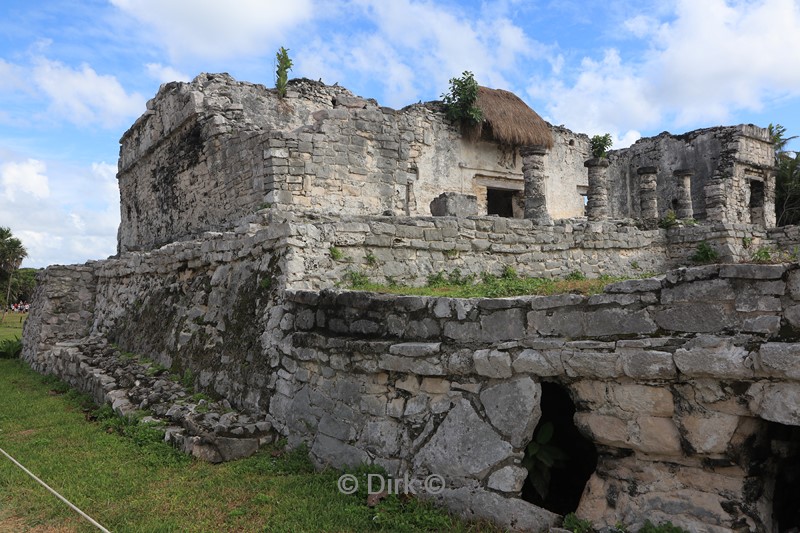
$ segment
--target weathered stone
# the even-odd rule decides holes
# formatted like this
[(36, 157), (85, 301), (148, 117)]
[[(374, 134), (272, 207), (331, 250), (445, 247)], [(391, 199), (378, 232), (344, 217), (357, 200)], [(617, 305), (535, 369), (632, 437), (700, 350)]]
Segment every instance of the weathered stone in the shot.
[(480, 375), (495, 378), (504, 378), (511, 377), (512, 373), (510, 356), (508, 352), (502, 352), (498, 350), (491, 350), (485, 349), (475, 351), (473, 357), (475, 372)]
[(764, 343), (760, 348), (756, 360), (756, 367), (759, 373), (769, 377), (786, 378), (793, 380), (800, 380), (800, 345), (793, 343)]
[(614, 378), (622, 375), (621, 362), (618, 354), (614, 352), (600, 352), (578, 351), (571, 352), (565, 351), (562, 357), (564, 367), (568, 376), (575, 377)]
[(479, 395), (489, 421), (516, 449), (524, 446), (530, 441), (541, 414), (540, 402), (541, 398), (541, 386), (525, 375), (485, 388)]
[(633, 439), (633, 447), (638, 450), (644, 453), (662, 455), (680, 455), (682, 452), (680, 441), (680, 435), (676, 426), (672, 419), (668, 418), (647, 416), (641, 416), (636, 419), (636, 423), (638, 427), (638, 432)]
[(757, 416), (770, 421), (793, 426), (800, 426), (800, 383), (794, 382), (790, 383), (756, 383), (750, 387), (748, 394), (751, 398), (749, 405), (750, 410)]
[(492, 473), (489, 477), (487, 484), (488, 488), (502, 492), (512, 493), (516, 493), (520, 492), (529, 473), (527, 469), (517, 466), (508, 465)]
[(536, 376), (545, 377), (550, 377), (563, 375), (565, 371), (560, 356), (560, 352), (553, 350), (541, 350), (525, 349), (517, 355), (512, 366), (515, 373), (529, 373)]
[(662, 283), (661, 279), (653, 278), (647, 278), (649, 279), (632, 280), (628, 280), (615, 283), (608, 285), (604, 288), (604, 292), (609, 293), (631, 293), (657, 291), (661, 289)]
[(310, 452), (316, 463), (321, 466), (330, 466), (336, 468), (353, 468), (369, 461), (369, 457), (366, 452), (356, 447), (321, 433), (318, 433), (312, 445)]
[(415, 471), (419, 472), (423, 470), (450, 478), (469, 478), (482, 479), (492, 467), (509, 457), (512, 453), (512, 446), (503, 440), (488, 424), (481, 419), (466, 400), (461, 400), (446, 416), (434, 434), (416, 456), (414, 461)]
[(684, 415), (680, 417), (679, 422), (684, 431), (684, 436), (695, 451), (705, 454), (724, 453), (739, 425), (740, 417), (721, 413), (710, 413), (704, 416), (694, 415)]
[(619, 351), (622, 367), (624, 374), (632, 378), (639, 379), (664, 379), (673, 378), (677, 375), (677, 370), (671, 353), (652, 350), (645, 350), (623, 349)]
[(438, 342), (433, 343), (413, 342), (408, 342), (406, 343), (395, 344), (390, 347), (390, 353), (394, 355), (399, 355), (411, 357), (423, 357), (439, 353), (442, 344)]
[(669, 390), (661, 387), (655, 387), (636, 384), (618, 384), (608, 386), (614, 403), (621, 410), (639, 414), (646, 414), (657, 417), (670, 417), (674, 414), (673, 396)]
[(671, 306), (655, 312), (654, 318), (659, 327), (671, 331), (703, 333), (720, 331), (733, 325), (734, 319), (726, 308), (711, 304), (697, 303)]
[(736, 296), (729, 281), (721, 279), (716, 279), (705, 281), (699, 281), (692, 283), (686, 283), (678, 285), (673, 288), (668, 288), (661, 291), (661, 304), (667, 304), (681, 302), (701, 302), (733, 300)]
[(680, 372), (687, 376), (694, 377), (700, 377), (704, 376), (720, 378), (747, 378), (753, 376), (753, 362), (748, 352), (743, 347), (735, 346), (732, 339), (714, 336), (702, 335), (686, 343), (683, 348), (677, 350), (674, 356), (674, 361)]
[(768, 279), (780, 279), (787, 270), (787, 265), (781, 265), (745, 264), (728, 264), (721, 266), (719, 275), (722, 278)]

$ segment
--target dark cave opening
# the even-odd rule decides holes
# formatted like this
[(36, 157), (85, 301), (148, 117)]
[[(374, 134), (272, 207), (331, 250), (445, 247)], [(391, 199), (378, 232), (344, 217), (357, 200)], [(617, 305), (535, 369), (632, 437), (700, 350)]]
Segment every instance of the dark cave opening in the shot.
[[(548, 489), (544, 498), (534, 487), (533, 472), (529, 475), (522, 490), (522, 499), (556, 513), (563, 515), (574, 512), (577, 508), (585, 486), (597, 465), (598, 454), (595, 445), (580, 433), (573, 420), (576, 409), (567, 389), (559, 384), (543, 382), (541, 401), (542, 416), (534, 432), (534, 442), (544, 426), (548, 424), (552, 425), (552, 436), (548, 443), (566, 455), (562, 465), (555, 464), (550, 470)], [(530, 445), (526, 452), (526, 459), (531, 455)]]
[(798, 506), (798, 495), (800, 495), (800, 427), (770, 422), (768, 432), (770, 447), (769, 453), (774, 461), (775, 481), (773, 496), (773, 520), (779, 532), (799, 531), (800, 525), (800, 506)]

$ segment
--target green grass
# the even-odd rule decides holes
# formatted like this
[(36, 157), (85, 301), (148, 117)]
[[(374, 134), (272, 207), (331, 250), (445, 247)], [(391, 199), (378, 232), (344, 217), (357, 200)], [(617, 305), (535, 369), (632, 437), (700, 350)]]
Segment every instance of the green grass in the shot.
[(649, 277), (652, 273), (634, 276), (620, 277), (604, 276), (588, 279), (579, 272), (572, 273), (565, 279), (555, 279), (519, 276), (510, 268), (500, 276), (484, 274), (480, 277), (462, 275), (457, 269), (449, 273), (440, 272), (428, 277), (427, 285), (423, 287), (414, 287), (380, 284), (369, 282), (366, 276), (357, 272), (349, 272), (346, 278), (347, 285), (352, 289), (391, 294), (464, 298), (487, 297), (491, 298), (527, 295), (549, 295), (571, 293), (590, 295), (601, 293), (608, 284), (632, 278)]
[[(7, 313), (4, 323), (0, 323), (0, 341), (7, 339), (12, 339), (16, 337), (22, 338), (22, 328), (24, 320), (28, 315), (24, 314)], [(0, 311), (0, 317), (3, 315)]]
[[(371, 509), (363, 492), (350, 496), (340, 494), (335, 486), (339, 473), (332, 470), (316, 473), (303, 450), (284, 452), (280, 448), (264, 449), (249, 459), (217, 465), (200, 462), (178, 453), (145, 430), (137, 429), (109, 415), (108, 409), (90, 414), (85, 398), (52, 379), (40, 377), (19, 360), (0, 360), (0, 446), (69, 500), (114, 532), (227, 531), (495, 531), (487, 526), (457, 521), (438, 509), (414, 499), (405, 501), (393, 495)], [(95, 531), (92, 527), (0, 455), (0, 530), (73, 531)], [(91, 414), (100, 415), (97, 423), (87, 421)]]

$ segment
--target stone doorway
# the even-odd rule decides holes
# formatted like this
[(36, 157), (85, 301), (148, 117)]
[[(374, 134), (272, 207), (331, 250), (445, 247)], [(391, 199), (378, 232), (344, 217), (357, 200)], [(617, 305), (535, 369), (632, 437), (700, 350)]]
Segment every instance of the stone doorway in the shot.
[(542, 414), (534, 433), (535, 437), (544, 425), (549, 423), (553, 425), (553, 435), (550, 443), (568, 456), (563, 467), (551, 469), (549, 488), (545, 499), (536, 491), (531, 481), (531, 475), (523, 487), (522, 496), (524, 500), (551, 511), (563, 515), (573, 512), (577, 509), (586, 484), (596, 468), (598, 456), (595, 445), (582, 435), (574, 423), (575, 406), (567, 389), (557, 383), (542, 382), (541, 406)]
[[(775, 526), (774, 530), (780, 532), (797, 532), (800, 528), (800, 506), (798, 506), (798, 495), (800, 495), (800, 427), (784, 425), (777, 423), (769, 423), (768, 429), (769, 443), (769, 448), (767, 452), (774, 462), (771, 469), (767, 470), (767, 475), (774, 475), (773, 508), (772, 518)], [(772, 483), (766, 483), (768, 488)]]
[(487, 188), (487, 215), (496, 215), (501, 217), (512, 218), (514, 214), (515, 191), (511, 190)]

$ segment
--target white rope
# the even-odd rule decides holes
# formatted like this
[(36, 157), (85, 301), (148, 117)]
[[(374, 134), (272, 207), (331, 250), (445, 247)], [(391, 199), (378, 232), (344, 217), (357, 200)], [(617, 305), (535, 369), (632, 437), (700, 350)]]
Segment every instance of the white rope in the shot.
[(21, 464), (1, 448), (0, 447), (0, 452), (31, 477), (59, 499), (70, 507), (102, 532), (107, 533), (111, 532), (78, 508), (41, 480)]

